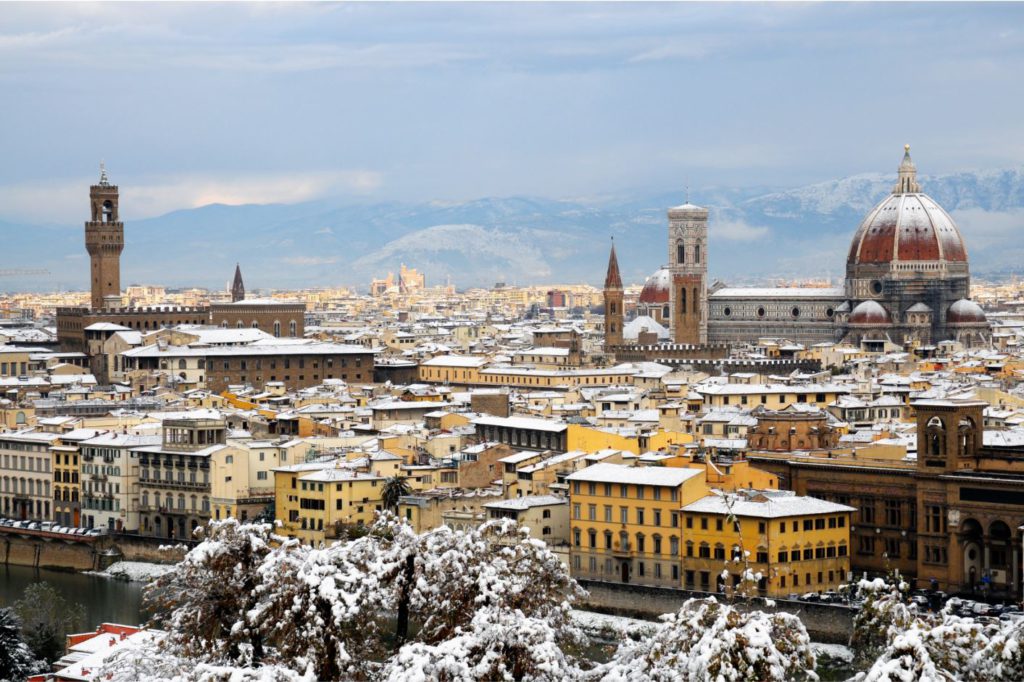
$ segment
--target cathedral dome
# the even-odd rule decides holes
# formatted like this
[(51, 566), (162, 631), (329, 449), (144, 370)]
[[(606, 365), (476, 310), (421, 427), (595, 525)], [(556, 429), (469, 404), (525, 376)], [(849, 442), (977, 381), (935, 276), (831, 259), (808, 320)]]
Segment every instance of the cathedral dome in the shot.
[(947, 324), (987, 324), (987, 319), (983, 311), (978, 304), (967, 299), (959, 299), (950, 306), (947, 312)]
[(891, 318), (888, 312), (882, 305), (875, 301), (871, 300), (866, 300), (857, 305), (850, 314), (849, 325), (887, 325), (891, 324)]
[(899, 171), (899, 179), (891, 194), (880, 202), (865, 218), (854, 235), (848, 258), (848, 265), (897, 263), (906, 261), (936, 263), (952, 262), (967, 263), (967, 253), (960, 233), (954, 221), (940, 205), (921, 191), (916, 179), (916, 168), (910, 158), (908, 144)]
[(648, 277), (640, 294), (639, 301), (642, 304), (663, 304), (669, 302), (670, 294), (670, 276), (667, 268), (661, 268)]

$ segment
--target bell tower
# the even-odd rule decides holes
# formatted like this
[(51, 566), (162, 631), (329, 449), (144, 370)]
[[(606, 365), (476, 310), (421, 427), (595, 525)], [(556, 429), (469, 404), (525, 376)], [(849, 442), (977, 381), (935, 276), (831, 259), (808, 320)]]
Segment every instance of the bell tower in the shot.
[(624, 298), (624, 292), (613, 241), (611, 248), (604, 286), (604, 292), (605, 352), (611, 351), (615, 346), (621, 346), (623, 342)]
[(90, 256), (91, 268), (91, 308), (95, 310), (120, 306), (122, 301), (120, 282), (120, 255), (124, 247), (124, 227), (119, 218), (118, 200), (119, 196), (118, 187), (109, 183), (105, 167), (101, 162), (99, 183), (90, 187), (91, 219), (85, 223), (85, 245)]
[(245, 299), (245, 290), (241, 272), (240, 269), (240, 264), (236, 263), (236, 268), (231, 289), (231, 299), (233, 303), (241, 301)]
[(703, 344), (707, 342), (707, 231), (708, 209), (687, 203), (668, 210), (669, 228), (669, 243), (670, 303), (671, 309), (670, 328), (674, 342), (688, 344)]

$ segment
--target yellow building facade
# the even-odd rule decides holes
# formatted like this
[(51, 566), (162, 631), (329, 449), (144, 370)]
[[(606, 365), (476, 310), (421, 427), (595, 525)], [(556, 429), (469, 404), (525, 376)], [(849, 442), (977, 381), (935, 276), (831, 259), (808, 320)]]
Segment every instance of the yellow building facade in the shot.
[(281, 534), (313, 544), (336, 538), (339, 526), (371, 525), (382, 508), (382, 494), (385, 477), (359, 472), (335, 462), (296, 464), (275, 469), (275, 518), (282, 523)]
[[(761, 577), (757, 587), (761, 595), (782, 596), (792, 593), (833, 590), (848, 579), (851, 507), (777, 490), (739, 490), (726, 497), (708, 485), (709, 470), (698, 464), (686, 467), (641, 467), (613, 464), (596, 464), (566, 477), (570, 485), (571, 569), (576, 578), (714, 592), (736, 586), (746, 564)], [(770, 475), (758, 476), (744, 468), (728, 472), (712, 468), (710, 475), (723, 489), (734, 489), (751, 480), (772, 483)]]

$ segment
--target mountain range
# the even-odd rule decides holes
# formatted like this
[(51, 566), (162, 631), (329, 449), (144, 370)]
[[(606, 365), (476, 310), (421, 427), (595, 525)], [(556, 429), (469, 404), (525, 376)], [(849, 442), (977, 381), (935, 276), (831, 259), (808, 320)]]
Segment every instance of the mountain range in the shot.
[[(225, 287), (239, 261), (249, 289), (347, 285), (365, 291), (371, 278), (397, 270), (402, 262), (425, 273), (429, 285), (449, 280), (458, 287), (489, 286), (495, 283), (602, 283), (610, 239), (614, 237), (624, 281), (638, 284), (667, 259), (667, 207), (684, 202), (682, 193), (653, 192), (575, 201), (523, 197), (487, 198), (457, 203), (412, 203), (388, 202), (345, 204), (317, 201), (293, 204), (208, 205), (126, 223), (126, 246), (122, 258), (122, 284), (158, 283), (170, 286)], [(842, 277), (849, 241), (862, 217), (891, 189), (895, 175), (863, 174), (795, 188), (703, 188), (691, 190), (689, 200), (711, 208), (709, 258), (710, 276), (734, 283), (762, 282), (775, 278)], [(919, 177), (923, 189), (954, 216), (966, 240), (974, 275), (997, 276), (1024, 271), (1024, 167)], [(0, 284), (4, 290), (84, 289), (88, 283), (88, 263), (81, 226), (35, 225), (0, 218), (4, 247), (0, 268), (48, 268), (50, 277), (6, 277)]]

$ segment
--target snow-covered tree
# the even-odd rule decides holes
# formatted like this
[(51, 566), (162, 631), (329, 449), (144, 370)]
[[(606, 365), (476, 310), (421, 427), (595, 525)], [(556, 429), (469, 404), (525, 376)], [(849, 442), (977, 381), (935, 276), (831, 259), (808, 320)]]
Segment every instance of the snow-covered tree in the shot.
[(15, 613), (9, 608), (0, 608), (0, 680), (21, 680), (30, 675), (45, 671), (48, 667), (45, 662), (37, 660), (29, 647), (23, 640), (21, 634), (21, 622)]
[(155, 611), (155, 618), (168, 634), (160, 646), (166, 650), (197, 662), (253, 664), (260, 662), (264, 655), (263, 634), (248, 624), (247, 615), (257, 604), (260, 565), (271, 552), (272, 528), (269, 524), (241, 524), (233, 519), (210, 522), (201, 535), (203, 541), (188, 553), (182, 562), (147, 588), (147, 605)]
[(420, 536), (410, 600), (410, 612), (421, 627), (418, 638), (426, 642), (437, 642), (453, 636), (458, 628), (468, 626), (480, 608), (521, 613), (527, 617), (543, 620), (554, 628), (559, 639), (574, 639), (579, 635), (570, 619), (571, 603), (584, 594), (562, 563), (543, 542), (530, 537), (527, 529), (507, 520), (490, 522), (472, 530), (459, 533), (443, 527)]
[(247, 613), (248, 625), (273, 645), (275, 660), (297, 670), (311, 670), (318, 679), (363, 679), (369, 677), (375, 661), (384, 657), (384, 649), (381, 639), (380, 617), (385, 611), (381, 587), (360, 567), (348, 561), (346, 545), (322, 549), (313, 549), (289, 540), (268, 556), (259, 569), (260, 583), (256, 590), (258, 604)]
[[(249, 671), (273, 671), (275, 666), (320, 679), (378, 679), (391, 651), (402, 651), (401, 670), (414, 671), (416, 661), (441, 660), (453, 647), (478, 657), (472, 667), (523, 680), (546, 669), (561, 674), (574, 668), (563, 647), (583, 639), (570, 617), (572, 601), (583, 593), (558, 558), (514, 522), (494, 522), (464, 533), (442, 528), (417, 536), (406, 523), (385, 512), (365, 536), (316, 549), (270, 535), (269, 525), (242, 526), (233, 521), (212, 523), (204, 539), (175, 570), (156, 583), (150, 594), (163, 611), (163, 625), (169, 633), (159, 646), (146, 647), (120, 662), (121, 679), (129, 679), (132, 665), (141, 666), (154, 679), (191, 679), (195, 672), (234, 665)], [(391, 615), (398, 617), (393, 639), (386, 624)], [(154, 666), (146, 666), (146, 655), (165, 656)], [(411, 650), (421, 651), (423, 656), (408, 656)], [(175, 661), (189, 662), (180, 670)]]
[(908, 603), (907, 596), (909, 585), (898, 579), (888, 580), (881, 578), (870, 580), (860, 580), (856, 587), (864, 598), (864, 602), (854, 619), (853, 630), (850, 645), (861, 661), (872, 661), (890, 645), (898, 634), (906, 630), (917, 618), (916, 608)]
[(815, 658), (806, 629), (796, 616), (783, 613), (741, 612), (731, 605), (710, 598), (688, 600), (677, 613), (664, 616), (662, 624), (653, 635), (635, 642), (624, 642), (609, 663), (595, 669), (590, 676), (603, 682), (679, 681), (696, 682), (707, 680), (734, 682), (741, 680), (773, 681), (814, 679)]
[(951, 682), (960, 679), (936, 664), (932, 657), (932, 650), (926, 643), (929, 631), (925, 622), (913, 620), (905, 631), (895, 634), (892, 643), (885, 648), (882, 654), (871, 667), (862, 682), (904, 682), (910, 680), (917, 682)]
[(414, 642), (405, 645), (390, 660), (384, 670), (383, 679), (393, 682), (423, 681), (454, 682), (476, 682), (482, 680), (548, 681), (555, 682), (578, 679), (581, 673), (559, 644), (556, 629), (545, 619), (528, 616), (519, 611), (486, 606), (477, 611), (468, 627), (457, 627), (452, 637), (433, 644)]
[(984, 647), (976, 651), (969, 665), (970, 679), (981, 681), (998, 682), (1018, 682), (1024, 679), (1024, 621), (1008, 622), (1001, 627), (999, 631), (992, 636)]

